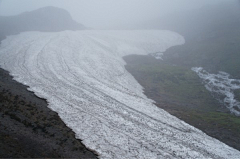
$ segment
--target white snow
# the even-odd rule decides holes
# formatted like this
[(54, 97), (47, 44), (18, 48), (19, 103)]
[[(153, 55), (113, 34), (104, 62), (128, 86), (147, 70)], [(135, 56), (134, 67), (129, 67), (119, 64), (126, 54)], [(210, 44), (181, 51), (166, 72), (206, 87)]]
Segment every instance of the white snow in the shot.
[(125, 70), (123, 56), (131, 54), (146, 54), (159, 52), (163, 52), (168, 48), (175, 45), (179, 45), (184, 43), (184, 38), (178, 34), (168, 31), (142, 31), (84, 31), (74, 32), (68, 31), (57, 33), (46, 33), (32, 32), (22, 33), (16, 36), (11, 36), (2, 42), (0, 50), (0, 63), (1, 67), (9, 71), (14, 77), (14, 79), (30, 87), (29, 90), (33, 91), (37, 96), (47, 99), (50, 108), (58, 113), (61, 118), (76, 134), (76, 138), (82, 139), (84, 144), (89, 148), (95, 150), (100, 156), (100, 158), (138, 159), (173, 158), (239, 158), (240, 152), (208, 136), (202, 132), (153, 105), (153, 101), (147, 98), (143, 93), (143, 89), (133, 77)]
[(192, 70), (197, 73), (200, 78), (202, 79), (204, 84), (205, 84), (205, 88), (209, 91), (221, 102), (233, 113), (237, 116), (240, 116), (240, 103), (239, 101), (235, 99), (234, 90), (240, 89), (240, 80), (238, 79), (232, 79), (228, 77), (230, 76), (228, 73), (220, 71), (219, 72), (218, 74), (213, 74), (209, 73), (201, 67), (193, 67)]

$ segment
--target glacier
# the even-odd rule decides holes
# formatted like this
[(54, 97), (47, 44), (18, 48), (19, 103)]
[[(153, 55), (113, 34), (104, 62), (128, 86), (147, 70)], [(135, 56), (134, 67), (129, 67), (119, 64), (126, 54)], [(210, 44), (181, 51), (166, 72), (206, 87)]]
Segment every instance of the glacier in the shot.
[(125, 63), (122, 57), (131, 54), (137, 54), (144, 55), (159, 52), (163, 52), (171, 46), (180, 45), (184, 44), (184, 38), (178, 34), (170, 31), (148, 30), (116, 31), (100, 31), (90, 30), (88, 31), (67, 31), (55, 33), (27, 32), (12, 36), (7, 37), (2, 43), (0, 49), (0, 65), (3, 69), (8, 70), (15, 80), (29, 86), (29, 90), (34, 92), (37, 96), (46, 99), (50, 108), (58, 113), (61, 118), (76, 134), (76, 138), (81, 139), (86, 146), (98, 153), (100, 158), (108, 159), (113, 158), (119, 159), (126, 158), (136, 159), (181, 158), (229, 158), (239, 158), (240, 152), (213, 138), (208, 136), (201, 131), (189, 125), (154, 105), (154, 101), (146, 97), (143, 92), (143, 88), (125, 68)]

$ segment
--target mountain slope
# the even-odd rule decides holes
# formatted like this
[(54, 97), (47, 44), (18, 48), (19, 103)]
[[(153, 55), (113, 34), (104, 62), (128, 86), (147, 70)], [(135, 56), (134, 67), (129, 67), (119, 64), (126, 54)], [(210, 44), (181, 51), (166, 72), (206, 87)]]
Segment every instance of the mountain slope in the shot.
[(209, 6), (205, 6), (198, 10), (192, 10), (181, 13), (174, 14), (154, 20), (155, 21), (150, 21), (145, 24), (145, 28), (164, 29), (175, 31), (183, 35), (186, 41), (185, 45), (175, 47), (168, 49), (165, 53), (163, 57), (165, 61), (178, 65), (186, 66), (190, 68), (193, 67), (202, 67), (210, 72), (217, 73), (215, 72), (222, 71), (227, 72), (235, 78), (240, 78), (239, 72), (240, 68), (240, 45), (239, 47), (240, 39), (240, 5), (232, 2), (225, 2), (217, 5)]
[(73, 20), (71, 16), (66, 10), (54, 7), (45, 7), (35, 10), (36, 11), (27, 12), (14, 16), (1, 16), (0, 19), (0, 27), (1, 25), (0, 34), (0, 41), (4, 39), (6, 36), (21, 33), (19, 32), (30, 31), (37, 31), (50, 32), (54, 32), (68, 30), (81, 30), (86, 28), (83, 25), (78, 23)]
[(154, 105), (152, 100), (148, 99), (143, 93), (143, 88), (124, 67), (126, 64), (122, 58), (123, 56), (135, 53), (144, 55), (158, 51), (162, 52), (174, 45), (179, 45), (184, 43), (183, 37), (178, 34), (167, 31), (86, 31), (74, 32), (68, 31), (57, 33), (45, 33), (33, 32), (23, 33), (17, 36), (9, 36), (2, 44), (2, 48), (0, 51), (0, 61), (1, 65), (4, 69), (9, 70), (16, 80), (30, 86), (30, 90), (34, 91), (39, 97), (46, 98), (51, 109), (55, 110), (66, 124), (76, 133), (76, 137), (82, 139), (84, 144), (91, 149), (95, 150), (101, 158), (202, 158), (235, 158), (239, 156), (240, 152), (212, 138), (195, 128), (187, 124)]

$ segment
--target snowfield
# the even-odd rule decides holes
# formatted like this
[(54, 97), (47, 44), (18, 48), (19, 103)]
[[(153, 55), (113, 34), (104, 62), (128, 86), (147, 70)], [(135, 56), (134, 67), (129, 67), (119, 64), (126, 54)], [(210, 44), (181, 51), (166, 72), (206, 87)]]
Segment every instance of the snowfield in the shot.
[(76, 134), (76, 138), (82, 139), (84, 144), (89, 148), (96, 151), (100, 156), (100, 158), (138, 159), (175, 158), (214, 158), (218, 159), (223, 158), (239, 158), (240, 152), (226, 145), (215, 139), (208, 136), (199, 130), (187, 124), (154, 105), (152, 100), (148, 99), (143, 93), (143, 89), (133, 77), (125, 70), (123, 56), (131, 54), (144, 54), (165, 52), (164, 51), (171, 46), (184, 44), (184, 38), (178, 34), (168, 31), (155, 31), (82, 31), (76, 32), (68, 31), (57, 33), (50, 33), (28, 32), (18, 35), (9, 37), (2, 42), (0, 49), (0, 63), (1, 67), (9, 71), (13, 75), (15, 80), (29, 86), (29, 90), (33, 91), (37, 96), (47, 99), (50, 108), (58, 113), (61, 118)]

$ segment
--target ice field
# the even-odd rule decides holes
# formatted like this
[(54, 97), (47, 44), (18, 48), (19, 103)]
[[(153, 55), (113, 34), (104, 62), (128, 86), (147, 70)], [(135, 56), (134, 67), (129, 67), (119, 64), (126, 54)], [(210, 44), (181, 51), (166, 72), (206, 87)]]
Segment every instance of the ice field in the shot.
[(184, 38), (175, 32), (151, 30), (147, 31), (136, 30), (138, 31), (80, 31), (76, 32), (70, 31), (55, 33), (26, 32), (19, 35), (10, 36), (2, 42), (0, 49), (0, 64), (2, 68), (7, 70), (13, 75), (14, 79), (24, 84), (29, 86), (29, 90), (34, 92), (37, 96), (47, 99), (50, 108), (58, 113), (62, 120), (76, 133), (76, 137), (82, 140), (87, 147), (97, 152), (101, 158), (137, 159), (174, 158), (214, 158), (218, 159), (223, 158), (239, 158), (240, 152), (215, 139), (208, 136), (199, 130), (189, 125), (154, 105), (152, 100), (147, 98), (143, 93), (143, 88), (125, 68), (125, 63), (122, 57), (131, 54), (139, 54), (162, 53), (171, 46), (184, 44)]

